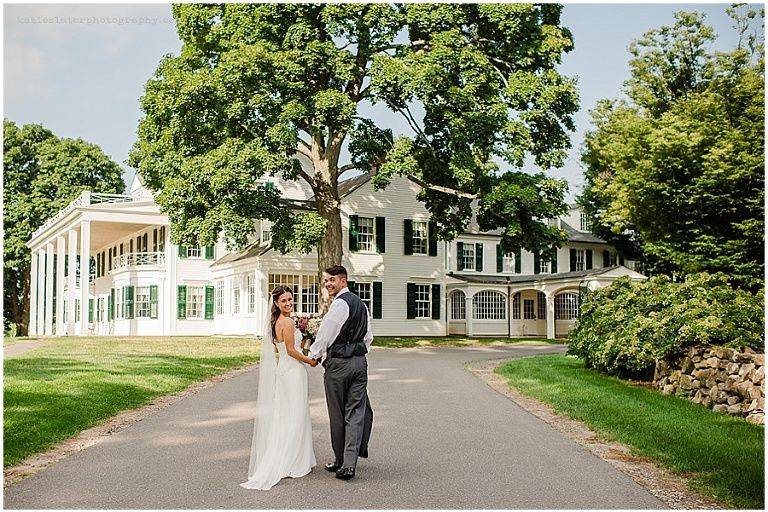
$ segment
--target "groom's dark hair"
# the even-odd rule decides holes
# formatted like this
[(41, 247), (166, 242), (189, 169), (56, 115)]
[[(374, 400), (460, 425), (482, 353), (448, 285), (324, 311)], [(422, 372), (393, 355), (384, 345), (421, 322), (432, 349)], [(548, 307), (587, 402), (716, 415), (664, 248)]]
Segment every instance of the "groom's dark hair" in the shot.
[(326, 269), (325, 272), (330, 275), (335, 276), (343, 276), (347, 280), (347, 271), (345, 267), (340, 265), (335, 265)]

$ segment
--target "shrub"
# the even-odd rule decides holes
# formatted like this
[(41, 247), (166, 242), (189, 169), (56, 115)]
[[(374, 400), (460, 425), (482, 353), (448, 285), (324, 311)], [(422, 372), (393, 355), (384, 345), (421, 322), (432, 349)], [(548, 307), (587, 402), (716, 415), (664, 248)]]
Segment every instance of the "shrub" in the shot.
[(579, 319), (569, 336), (569, 353), (581, 357), (587, 366), (607, 373), (630, 378), (648, 379), (652, 377), (655, 360), (678, 356), (688, 347), (696, 345), (721, 345), (731, 347), (748, 346), (759, 350), (764, 344), (763, 321), (763, 292), (756, 294), (731, 287), (725, 274), (690, 274), (682, 283), (674, 283), (666, 276), (655, 276), (643, 282), (635, 282), (626, 277), (622, 277), (609, 286), (583, 295)]

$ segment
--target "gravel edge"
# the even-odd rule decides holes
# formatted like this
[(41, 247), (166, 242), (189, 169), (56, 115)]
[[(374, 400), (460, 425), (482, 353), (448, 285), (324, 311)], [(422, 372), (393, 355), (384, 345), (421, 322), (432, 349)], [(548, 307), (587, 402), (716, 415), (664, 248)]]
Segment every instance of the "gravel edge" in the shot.
[(631, 454), (630, 448), (622, 443), (603, 440), (583, 423), (554, 412), (550, 406), (530, 397), (524, 395), (510, 386), (504, 378), (493, 371), (510, 358), (505, 358), (468, 363), (465, 368), (493, 389), (511, 400), (525, 410), (551, 426), (630, 477), (635, 482), (650, 492), (672, 509), (728, 509), (732, 507), (708, 497), (702, 495), (691, 489), (684, 478), (655, 465), (650, 459)]
[(138, 408), (124, 411), (110, 418), (103, 423), (87, 429), (74, 436), (59, 443), (47, 451), (28, 457), (18, 464), (4, 469), (4, 489), (28, 477), (44, 470), (59, 461), (75, 453), (97, 444), (112, 435), (138, 422), (160, 410), (216, 384), (257, 368), (258, 363), (251, 363), (195, 383), (178, 392), (153, 398), (149, 403)]

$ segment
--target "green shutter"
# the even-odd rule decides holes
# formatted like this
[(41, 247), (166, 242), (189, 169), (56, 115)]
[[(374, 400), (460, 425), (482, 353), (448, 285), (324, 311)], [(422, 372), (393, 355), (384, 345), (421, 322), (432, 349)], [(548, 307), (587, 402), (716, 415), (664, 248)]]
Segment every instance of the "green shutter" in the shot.
[(93, 323), (94, 315), (94, 299), (89, 298), (88, 301), (88, 321), (89, 323)]
[(205, 319), (209, 320), (213, 319), (214, 315), (214, 286), (205, 286)]
[(274, 182), (270, 181), (266, 181), (264, 185), (265, 189), (268, 190), (275, 190), (275, 186)]
[(373, 281), (373, 308), (372, 315), (374, 319), (382, 319), (382, 282), (378, 281)]
[(158, 318), (158, 285), (150, 285), (150, 318), (154, 319)]
[(187, 256), (187, 247), (183, 245), (179, 245), (178, 248), (178, 256), (181, 258), (186, 258)]
[(476, 266), (475, 270), (478, 272), (482, 272), (483, 268), (483, 243), (475, 243), (475, 254)]
[(186, 319), (186, 299), (187, 289), (186, 285), (177, 285), (177, 319)]
[(625, 261), (623, 256), (621, 255), (619, 255), (619, 265), (621, 265), (623, 266)]
[(429, 221), (428, 226), (429, 256), (437, 256), (437, 245), (436, 226), (436, 222), (433, 221)]
[(432, 319), (440, 319), (440, 314), (441, 294), (440, 290), (441, 288), (440, 284), (432, 284), (431, 287), (432, 314)]
[(404, 219), (404, 255), (413, 255), (413, 228), (411, 219)]
[(499, 273), (503, 272), (503, 252), (500, 244), (496, 244), (496, 271)]
[(209, 259), (210, 260), (214, 259), (214, 246), (212, 245), (209, 245), (205, 246), (205, 259)]
[(554, 248), (552, 252), (551, 261), (551, 273), (555, 274), (558, 272), (557, 267), (557, 255), (558, 249)]
[(571, 248), (570, 251), (570, 271), (575, 271), (576, 269), (576, 249)]
[(608, 267), (610, 264), (610, 254), (608, 250), (603, 250), (603, 267)]
[(593, 253), (592, 249), (587, 249), (586, 252), (586, 269), (588, 270), (593, 268)]
[(463, 242), (457, 242), (457, 270), (464, 270), (463, 253)]
[(126, 319), (134, 319), (134, 286), (127, 286), (124, 288), (125, 296), (124, 294), (125, 310), (126, 313), (125, 316)]
[(359, 293), (357, 293), (356, 282), (354, 281), (348, 280), (347, 282), (347, 286), (350, 292), (356, 295)]
[(114, 319), (114, 307), (115, 289), (111, 287), (110, 291), (110, 295), (108, 297), (108, 320), (111, 321)]
[(358, 251), (358, 234), (359, 236), (358, 227), (358, 215), (349, 215), (349, 248), (350, 252), (354, 252)]
[(541, 271), (541, 259), (539, 254), (538, 253), (534, 253), (534, 274), (539, 274)]
[(158, 248), (157, 244), (158, 240), (158, 232), (157, 228), (154, 228), (153, 231), (153, 252), (157, 252)]
[(375, 235), (376, 249), (377, 253), (384, 254), (385, 252), (385, 218), (376, 216), (375, 221)]
[(416, 285), (413, 283), (407, 283), (407, 319), (416, 319)]
[(521, 273), (522, 253), (522, 249), (520, 248), (516, 251), (515, 256), (515, 273)]

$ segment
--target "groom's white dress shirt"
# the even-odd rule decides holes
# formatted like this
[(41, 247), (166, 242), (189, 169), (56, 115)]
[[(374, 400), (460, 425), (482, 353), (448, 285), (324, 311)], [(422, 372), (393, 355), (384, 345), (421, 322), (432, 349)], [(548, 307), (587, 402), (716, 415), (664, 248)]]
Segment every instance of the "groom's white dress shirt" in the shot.
[[(337, 300), (339, 296), (345, 293), (349, 293), (349, 289), (345, 287), (338, 292), (331, 304), (328, 311), (323, 318), (319, 329), (314, 341), (310, 347), (309, 357), (313, 359), (325, 358), (328, 349), (333, 343), (339, 334), (342, 327), (349, 317), (349, 305), (343, 300)], [(370, 314), (366, 306), (367, 331), (364, 340), (367, 349), (370, 349), (373, 339)]]

